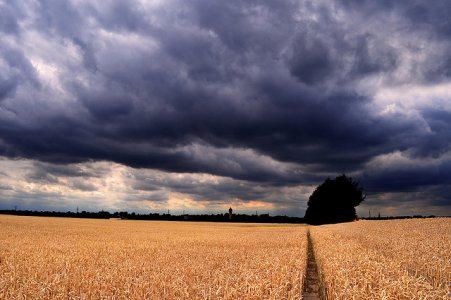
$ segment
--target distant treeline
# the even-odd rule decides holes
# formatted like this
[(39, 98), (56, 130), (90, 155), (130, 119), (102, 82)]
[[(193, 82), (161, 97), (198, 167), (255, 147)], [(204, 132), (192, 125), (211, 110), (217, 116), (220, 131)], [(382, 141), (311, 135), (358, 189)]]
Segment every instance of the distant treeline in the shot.
[[(160, 214), (156, 213), (140, 214), (134, 212), (130, 213), (125, 211), (111, 213), (107, 211), (91, 212), (86, 211), (76, 212), (37, 211), (25, 210), (0, 210), (0, 214), (28, 216), (66, 217), (75, 218), (83, 218), (106, 219), (113, 218), (135, 220), (159, 220), (172, 221), (227, 222), (263, 223), (304, 223), (304, 218), (284, 216), (271, 216), (268, 214), (253, 215), (241, 214), (233, 214), (231, 219), (229, 219), (229, 214), (208, 214), (192, 215), (186, 214), (182, 215)], [(435, 218), (434, 215), (425, 216), (419, 215), (414, 215), (412, 216), (395, 216), (373, 217), (364, 217), (359, 219), (370, 220), (384, 220), (401, 219), (424, 218)]]
[(304, 223), (304, 219), (299, 217), (277, 216), (271, 216), (268, 214), (253, 215), (241, 214), (233, 214), (231, 219), (229, 219), (229, 214), (210, 214), (192, 215), (186, 214), (182, 215), (160, 214), (157, 213), (143, 214), (124, 212), (117, 212), (111, 213), (107, 211), (91, 212), (84, 211), (78, 212), (35, 211), (25, 210), (0, 210), (0, 214), (18, 215), (25, 216), (36, 216), (59, 217), (84, 218), (106, 219), (115, 218), (134, 220), (154, 220), (177, 221), (195, 221), (218, 222), (232, 222), (267, 223)]
[(415, 215), (411, 216), (394, 216), (376, 217), (367, 217), (361, 218), (359, 219), (372, 220), (384, 220), (401, 219), (408, 219), (427, 218), (434, 218), (437, 216), (433, 215), (426, 216), (418, 215)]
[(67, 212), (45, 211), (18, 210), (0, 210), (0, 214), (16, 215), (27, 216), (37, 216), (60, 217), (84, 218), (107, 219), (114, 217), (114, 213), (113, 215), (106, 211), (92, 212), (83, 211), (78, 213), (69, 211)]

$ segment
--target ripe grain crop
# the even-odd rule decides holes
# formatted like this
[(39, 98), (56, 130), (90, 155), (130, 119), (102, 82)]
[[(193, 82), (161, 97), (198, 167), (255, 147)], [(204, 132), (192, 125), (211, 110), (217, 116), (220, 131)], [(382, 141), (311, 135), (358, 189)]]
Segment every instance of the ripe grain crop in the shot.
[(301, 225), (273, 225), (218, 223), (164, 222), (114, 220), (99, 220), (6, 216), (0, 214), (0, 299), (300, 299), (302, 295), (302, 286), (306, 263), (306, 227)]
[(327, 299), (451, 299), (451, 218), (426, 219), (365, 221), (313, 227), (310, 229), (317, 261), (320, 268)]

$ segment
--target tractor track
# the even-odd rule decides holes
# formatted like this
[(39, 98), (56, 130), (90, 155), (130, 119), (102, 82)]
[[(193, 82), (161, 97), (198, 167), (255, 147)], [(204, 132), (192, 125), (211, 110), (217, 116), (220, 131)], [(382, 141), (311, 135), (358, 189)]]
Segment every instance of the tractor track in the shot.
[(308, 245), (307, 266), (304, 284), (303, 296), (302, 299), (307, 300), (318, 300), (322, 299), (320, 291), (320, 284), (321, 286), (318, 270), (311, 238), (308, 230), (307, 234), (308, 238)]

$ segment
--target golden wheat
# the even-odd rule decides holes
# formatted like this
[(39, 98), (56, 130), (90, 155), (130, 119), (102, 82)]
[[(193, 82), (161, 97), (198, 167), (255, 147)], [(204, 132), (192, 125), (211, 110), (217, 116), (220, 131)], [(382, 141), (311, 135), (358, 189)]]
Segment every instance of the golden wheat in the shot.
[(318, 226), (310, 229), (316, 256), (322, 275), (328, 299), (450, 299), (451, 293), (451, 219), (437, 218), (438, 219), (416, 220), (363, 221), (342, 224)]
[(296, 225), (219, 224), (207, 223), (131, 221), (113, 220), (92, 220), (7, 216), (0, 216), (0, 299), (300, 299), (302, 295), (302, 284), (305, 271), (307, 242), (305, 226)]

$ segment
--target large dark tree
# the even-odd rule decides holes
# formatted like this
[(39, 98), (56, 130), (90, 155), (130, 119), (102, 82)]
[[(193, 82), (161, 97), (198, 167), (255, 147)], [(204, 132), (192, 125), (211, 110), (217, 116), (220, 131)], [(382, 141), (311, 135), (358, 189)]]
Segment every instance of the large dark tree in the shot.
[(334, 179), (327, 179), (320, 185), (316, 189), (309, 198), (307, 211), (304, 218), (307, 223), (317, 225), (322, 224), (346, 222), (352, 221), (356, 219), (356, 212), (355, 207), (359, 205), (365, 198), (363, 190), (358, 183), (351, 178), (344, 175), (340, 175)]

